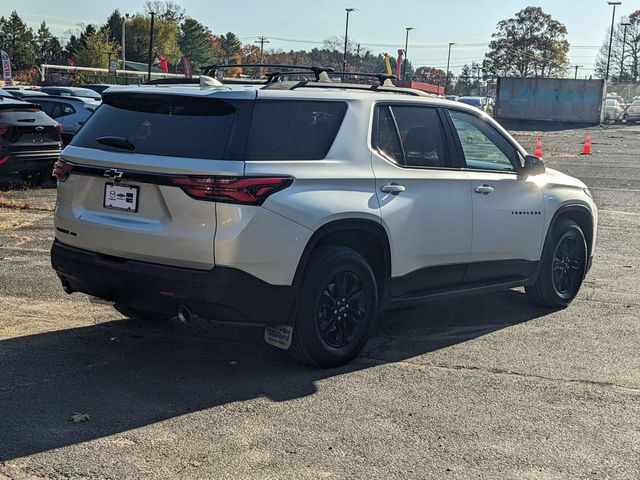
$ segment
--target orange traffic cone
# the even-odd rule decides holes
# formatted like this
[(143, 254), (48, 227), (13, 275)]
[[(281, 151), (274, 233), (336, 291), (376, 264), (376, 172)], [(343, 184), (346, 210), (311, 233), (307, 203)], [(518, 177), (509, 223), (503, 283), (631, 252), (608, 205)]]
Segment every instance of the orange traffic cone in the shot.
[(538, 138), (537, 136), (536, 143), (534, 152), (534, 156), (539, 157), (537, 158), (542, 158), (543, 154), (542, 153), (542, 138), (539, 136)]
[(584, 144), (583, 148), (582, 155), (590, 155), (591, 153), (591, 144), (590, 133), (586, 133), (585, 136)]

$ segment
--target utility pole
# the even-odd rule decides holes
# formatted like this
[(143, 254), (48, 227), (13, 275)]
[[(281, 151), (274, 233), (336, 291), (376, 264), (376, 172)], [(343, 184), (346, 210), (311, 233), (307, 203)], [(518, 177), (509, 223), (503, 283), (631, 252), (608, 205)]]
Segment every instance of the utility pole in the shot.
[(615, 17), (616, 6), (622, 4), (622, 2), (618, 0), (619, 1), (608, 1), (607, 3), (613, 6), (613, 10), (612, 17), (610, 35), (608, 53), (605, 80), (609, 80), (609, 74), (611, 55), (613, 36)]
[(574, 65), (573, 67), (575, 70), (574, 79), (577, 79), (578, 69), (583, 67), (583, 65)]
[(449, 79), (450, 71), (449, 73), (450, 67), (451, 47), (456, 44), (453, 42), (449, 42), (448, 53), (447, 65), (446, 76), (445, 86), (444, 93), (446, 96), (447, 92), (449, 83)]
[(361, 45), (362, 44), (358, 43), (355, 45), (357, 46), (356, 55), (356, 71), (359, 71), (360, 69), (360, 51)]
[(148, 57), (148, 77), (147, 81), (151, 81), (151, 74), (152, 52), (153, 46), (154, 26), (154, 22), (155, 12), (150, 12), (151, 17), (150, 32), (149, 44)]
[(345, 36), (344, 50), (343, 59), (343, 71), (347, 72), (346, 71), (347, 58), (348, 38), (349, 18), (349, 14), (352, 12), (358, 10), (355, 8), (347, 8), (345, 9), (346, 13), (346, 17)]
[(253, 43), (259, 43), (260, 45), (260, 64), (264, 63), (264, 44), (266, 43), (270, 43), (270, 42), (267, 38), (263, 36), (259, 36), (257, 40)]
[(631, 26), (631, 23), (627, 22), (620, 24), (625, 27), (624, 28), (623, 41), (621, 57), (620, 74), (619, 82), (622, 82), (624, 70), (624, 62), (625, 48), (627, 29), (628, 26)]

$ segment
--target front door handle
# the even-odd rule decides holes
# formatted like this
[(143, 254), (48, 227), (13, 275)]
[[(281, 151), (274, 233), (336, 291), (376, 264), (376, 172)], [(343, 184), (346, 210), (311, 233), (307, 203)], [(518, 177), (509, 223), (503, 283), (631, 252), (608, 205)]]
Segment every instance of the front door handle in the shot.
[(381, 187), (381, 191), (385, 193), (390, 193), (393, 195), (397, 195), (401, 192), (403, 192), (406, 190), (405, 186), (397, 184), (393, 182), (392, 183), (384, 185)]
[(478, 186), (474, 189), (476, 193), (480, 193), (484, 195), (488, 195), (488, 194), (493, 192), (495, 188), (485, 184), (482, 185)]

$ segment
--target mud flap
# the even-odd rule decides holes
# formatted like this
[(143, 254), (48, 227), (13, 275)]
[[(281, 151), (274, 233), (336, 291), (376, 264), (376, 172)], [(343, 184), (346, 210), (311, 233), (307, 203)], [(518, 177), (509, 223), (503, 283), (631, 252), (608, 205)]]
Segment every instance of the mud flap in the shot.
[(293, 326), (279, 325), (277, 326), (269, 326), (265, 327), (264, 338), (266, 343), (272, 346), (285, 350), (289, 349), (292, 340)]

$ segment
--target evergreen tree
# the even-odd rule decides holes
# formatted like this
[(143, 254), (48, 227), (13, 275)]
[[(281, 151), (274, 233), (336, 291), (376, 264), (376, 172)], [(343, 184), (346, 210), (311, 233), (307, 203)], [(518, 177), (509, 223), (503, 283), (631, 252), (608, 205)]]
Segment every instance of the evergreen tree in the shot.
[(36, 64), (50, 63), (61, 60), (63, 52), (60, 42), (51, 33), (44, 20), (38, 30), (35, 37), (34, 47), (35, 60)]
[(17, 71), (31, 68), (34, 64), (33, 37), (33, 31), (24, 23), (15, 10), (14, 10), (8, 18), (0, 17), (0, 49), (5, 50), (11, 59), (13, 69)]
[(209, 64), (213, 61), (214, 57), (213, 49), (210, 40), (211, 32), (203, 25), (192, 18), (186, 18), (180, 27), (180, 31), (178, 39), (178, 44), (183, 54), (188, 57), (195, 69), (201, 66)]

